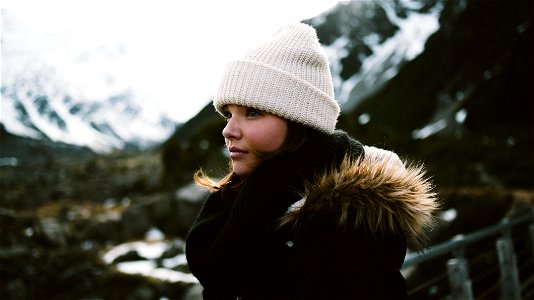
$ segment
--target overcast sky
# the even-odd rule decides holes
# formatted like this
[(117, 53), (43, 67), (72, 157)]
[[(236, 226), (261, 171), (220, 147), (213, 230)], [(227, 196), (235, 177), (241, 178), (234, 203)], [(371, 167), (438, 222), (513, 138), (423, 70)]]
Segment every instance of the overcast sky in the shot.
[[(280, 25), (313, 17), (333, 7), (338, 0), (289, 0), (237, 1), (209, 0), (200, 1), (116, 0), (65, 1), (53, 0), (4, 0), (1, 5), (3, 18), (6, 12), (15, 19), (18, 32), (17, 42), (24, 43), (16, 47), (30, 47), (32, 52), (58, 68), (60, 74), (66, 74), (68, 83), (83, 91), (84, 95), (97, 97), (109, 93), (110, 84), (117, 90), (131, 89), (138, 96), (165, 110), (171, 118), (179, 122), (186, 121), (207, 103), (214, 92), (224, 66), (230, 60), (272, 34)], [(10, 70), (1, 70), (4, 74)]]

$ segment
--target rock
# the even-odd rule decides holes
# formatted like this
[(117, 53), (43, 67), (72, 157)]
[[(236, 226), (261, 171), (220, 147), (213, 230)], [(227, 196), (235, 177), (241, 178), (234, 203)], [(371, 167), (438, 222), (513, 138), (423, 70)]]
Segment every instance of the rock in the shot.
[(134, 205), (127, 208), (122, 215), (121, 222), (123, 236), (125, 240), (142, 239), (144, 238), (145, 233), (153, 227), (153, 223), (150, 217), (150, 208), (149, 204), (141, 204), (139, 205)]
[(65, 246), (66, 242), (66, 238), (65, 231), (66, 231), (61, 223), (57, 219), (53, 218), (43, 218), (38, 221), (38, 229), (37, 231), (44, 242), (54, 246)]
[(114, 264), (122, 262), (133, 261), (141, 260), (145, 260), (147, 259), (141, 256), (140, 256), (138, 252), (134, 250), (132, 250), (123, 255), (121, 255), (114, 259), (112, 263)]
[(203, 299), (202, 292), (202, 286), (197, 284), (188, 289), (184, 295), (183, 299), (186, 300), (201, 300)]
[(8, 247), (4, 247), (0, 248), (0, 259), (17, 259), (23, 257), (32, 255), (31, 254), (31, 250), (30, 248), (23, 245), (13, 245), (15, 246)]
[(162, 253), (161, 257), (162, 259), (171, 258), (175, 257), (181, 254), (184, 254), (184, 244), (182, 243), (174, 243), (171, 245)]
[(174, 199), (176, 207), (175, 213), (176, 227), (177, 225), (176, 231), (180, 237), (185, 237), (196, 218), (203, 204), (204, 199), (208, 196), (208, 192), (195, 184), (190, 184), (176, 191), (174, 195)]
[(148, 300), (157, 299), (155, 291), (149, 286), (147, 285), (143, 285), (138, 287), (126, 298), (129, 300)]
[(113, 242), (121, 242), (121, 222), (113, 220), (105, 221), (99, 221), (89, 220), (88, 224), (85, 225), (83, 229), (85, 232), (84, 240), (90, 240), (102, 243)]
[(144, 208), (144, 212), (148, 217), (154, 226), (160, 229), (165, 235), (172, 236), (176, 236), (184, 238), (188, 232), (202, 206), (203, 202), (208, 193), (193, 183), (177, 190), (173, 195), (168, 193), (155, 195), (145, 200)]

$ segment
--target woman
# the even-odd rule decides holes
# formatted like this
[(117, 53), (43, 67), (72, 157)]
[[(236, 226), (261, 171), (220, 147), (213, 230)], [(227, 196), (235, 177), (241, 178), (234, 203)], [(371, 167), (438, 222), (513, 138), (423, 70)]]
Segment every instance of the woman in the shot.
[(187, 238), (186, 253), (190, 269), (202, 285), (204, 299), (397, 299), (406, 297), (405, 282), (399, 271), (404, 259), (408, 243), (420, 248), (425, 228), (432, 222), (432, 213), (437, 206), (430, 183), (424, 179), (420, 168), (407, 166), (392, 152), (362, 145), (343, 132), (334, 130), (340, 108), (334, 99), (332, 81), (327, 59), (312, 27), (300, 23), (283, 27), (268, 41), (249, 52), (245, 57), (228, 65), (214, 100), (214, 107), (228, 120), (223, 132), (231, 163), (231, 172), (220, 181), (214, 182), (201, 171), (195, 175), (196, 182), (212, 190)]

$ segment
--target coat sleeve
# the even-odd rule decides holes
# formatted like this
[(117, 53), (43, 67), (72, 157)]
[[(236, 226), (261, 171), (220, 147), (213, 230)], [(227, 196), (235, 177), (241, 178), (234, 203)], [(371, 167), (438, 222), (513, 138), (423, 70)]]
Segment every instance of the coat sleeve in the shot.
[[(216, 253), (221, 250), (213, 248), (214, 242), (221, 233), (221, 229), (224, 228), (230, 209), (229, 205), (224, 205), (219, 191), (209, 195), (204, 204), (200, 212), (187, 237), (186, 248), (186, 256), (190, 270), (204, 287), (212, 287), (204, 290), (204, 297), (208, 300), (210, 291), (215, 294), (219, 295), (222, 299), (235, 297), (235, 291), (231, 283), (235, 281), (236, 274), (230, 263), (225, 264), (226, 260), (220, 261), (216, 261), (212, 253)], [(219, 275), (213, 272), (218, 270), (220, 274), (227, 272), (226, 276), (221, 278), (227, 278), (228, 283), (223, 280), (218, 280)], [(212, 265), (214, 260), (217, 265)], [(227, 295), (227, 297), (222, 297), (222, 295)]]

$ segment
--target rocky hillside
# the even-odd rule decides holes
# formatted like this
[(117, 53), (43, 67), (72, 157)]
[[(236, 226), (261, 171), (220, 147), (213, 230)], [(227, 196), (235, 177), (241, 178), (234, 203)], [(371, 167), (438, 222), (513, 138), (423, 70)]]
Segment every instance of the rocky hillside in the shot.
[(159, 152), (146, 152), (116, 153), (105, 155), (88, 154), (76, 156), (69, 152), (62, 156), (44, 156), (38, 161), (7, 164), (0, 166), (0, 188), (2, 192), (0, 204), (0, 298), (5, 299), (160, 299), (164, 297), (180, 300), (197, 283), (189, 271), (184, 256), (184, 238), (200, 207), (205, 194), (194, 187), (186, 187), (179, 189), (162, 189), (160, 182), (162, 167)]

